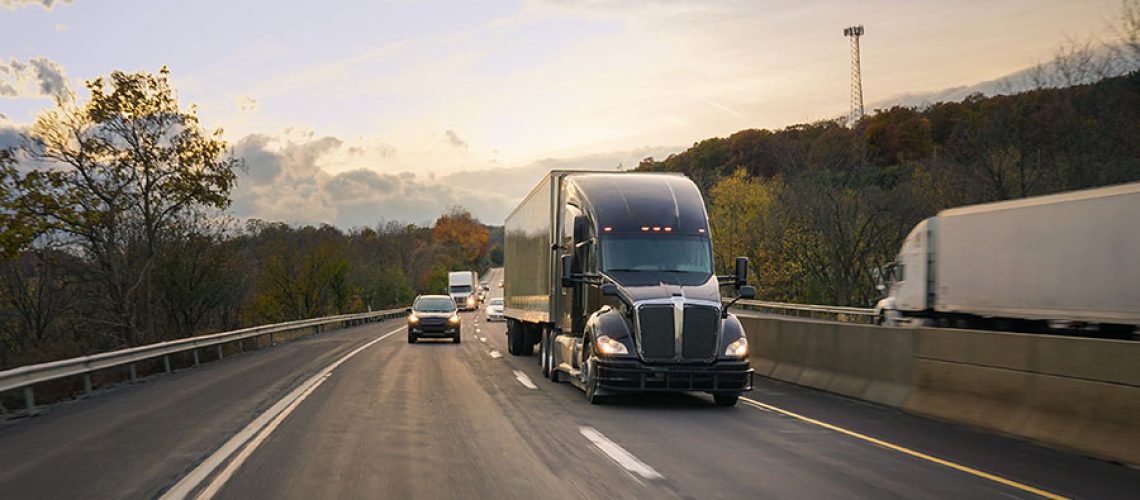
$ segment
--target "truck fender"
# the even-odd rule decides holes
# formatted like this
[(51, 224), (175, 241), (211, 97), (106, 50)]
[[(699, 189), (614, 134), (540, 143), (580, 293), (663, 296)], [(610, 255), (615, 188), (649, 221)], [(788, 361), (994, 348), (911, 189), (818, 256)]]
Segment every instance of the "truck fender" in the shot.
[(718, 357), (723, 357), (729, 344), (743, 337), (746, 337), (746, 333), (741, 323), (735, 314), (729, 313), (726, 318), (722, 319), (721, 324), (721, 338), (720, 347), (718, 351)]
[(591, 341), (598, 336), (607, 336), (624, 344), (631, 355), (636, 352), (629, 326), (624, 315), (607, 305), (594, 312), (587, 320), (585, 328), (585, 341)]

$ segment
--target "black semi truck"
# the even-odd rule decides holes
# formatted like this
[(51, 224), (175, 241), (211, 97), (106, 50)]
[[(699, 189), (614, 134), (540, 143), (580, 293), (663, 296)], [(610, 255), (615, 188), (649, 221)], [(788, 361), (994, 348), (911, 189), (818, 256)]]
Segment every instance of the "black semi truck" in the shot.
[(740, 298), (752, 298), (756, 290), (747, 284), (747, 258), (736, 258), (733, 276), (717, 276), (714, 271), (712, 243), (705, 205), (696, 184), (681, 174), (551, 171), (505, 219), (504, 292), (509, 352), (514, 355), (532, 355), (537, 344), (543, 374), (555, 381), (568, 381), (582, 388), (591, 404), (600, 402), (608, 395), (636, 392), (687, 391), (711, 393), (718, 405), (735, 406), (740, 394), (753, 388), (746, 335), (739, 321), (721, 302), (720, 287), (733, 286)]

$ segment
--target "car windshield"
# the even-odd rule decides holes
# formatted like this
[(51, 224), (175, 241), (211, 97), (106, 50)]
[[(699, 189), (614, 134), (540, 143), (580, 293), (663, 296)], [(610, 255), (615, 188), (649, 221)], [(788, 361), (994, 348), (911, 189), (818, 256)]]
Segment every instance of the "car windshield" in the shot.
[(472, 291), (472, 287), (469, 285), (455, 285), (450, 287), (450, 293), (467, 293)]
[(601, 263), (605, 272), (633, 272), (637, 271), (699, 273), (707, 276), (712, 273), (711, 244), (707, 238), (697, 237), (646, 236), (612, 236), (601, 239)]
[(503, 299), (492, 299), (489, 301), (489, 305), (503, 305), (504, 303)]
[(454, 302), (449, 298), (420, 298), (414, 304), (413, 309), (418, 312), (449, 312), (454, 311), (456, 307)]

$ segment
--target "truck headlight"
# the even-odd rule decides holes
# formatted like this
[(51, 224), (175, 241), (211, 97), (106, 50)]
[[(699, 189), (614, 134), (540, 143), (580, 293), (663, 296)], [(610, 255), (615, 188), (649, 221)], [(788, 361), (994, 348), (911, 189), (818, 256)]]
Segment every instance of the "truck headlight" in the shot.
[(449, 317), (449, 322), (453, 324), (458, 324), (460, 321), (460, 317), (456, 314), (454, 314)]
[(746, 337), (741, 337), (741, 338), (729, 344), (726, 349), (725, 355), (729, 357), (744, 357), (748, 355), (748, 342)]
[(598, 336), (595, 343), (598, 353), (605, 355), (615, 355), (628, 354), (628, 350), (624, 344), (607, 336)]
[(419, 318), (413, 313), (408, 316), (408, 322), (414, 324), (419, 322)]
[(474, 296), (468, 296), (467, 300), (467, 304), (472, 306), (475, 304), (475, 300)]

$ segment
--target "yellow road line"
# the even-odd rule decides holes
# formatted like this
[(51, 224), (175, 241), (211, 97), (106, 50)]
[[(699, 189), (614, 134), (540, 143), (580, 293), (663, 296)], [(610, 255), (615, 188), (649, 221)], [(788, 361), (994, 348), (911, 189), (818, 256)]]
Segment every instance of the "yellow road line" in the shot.
[(1045, 498), (1056, 500), (1068, 500), (1066, 497), (976, 469), (933, 456), (824, 422), (745, 397), (740, 397), (745, 403), (756, 408), (775, 412), (846, 435), (904, 454), (956, 470)]

